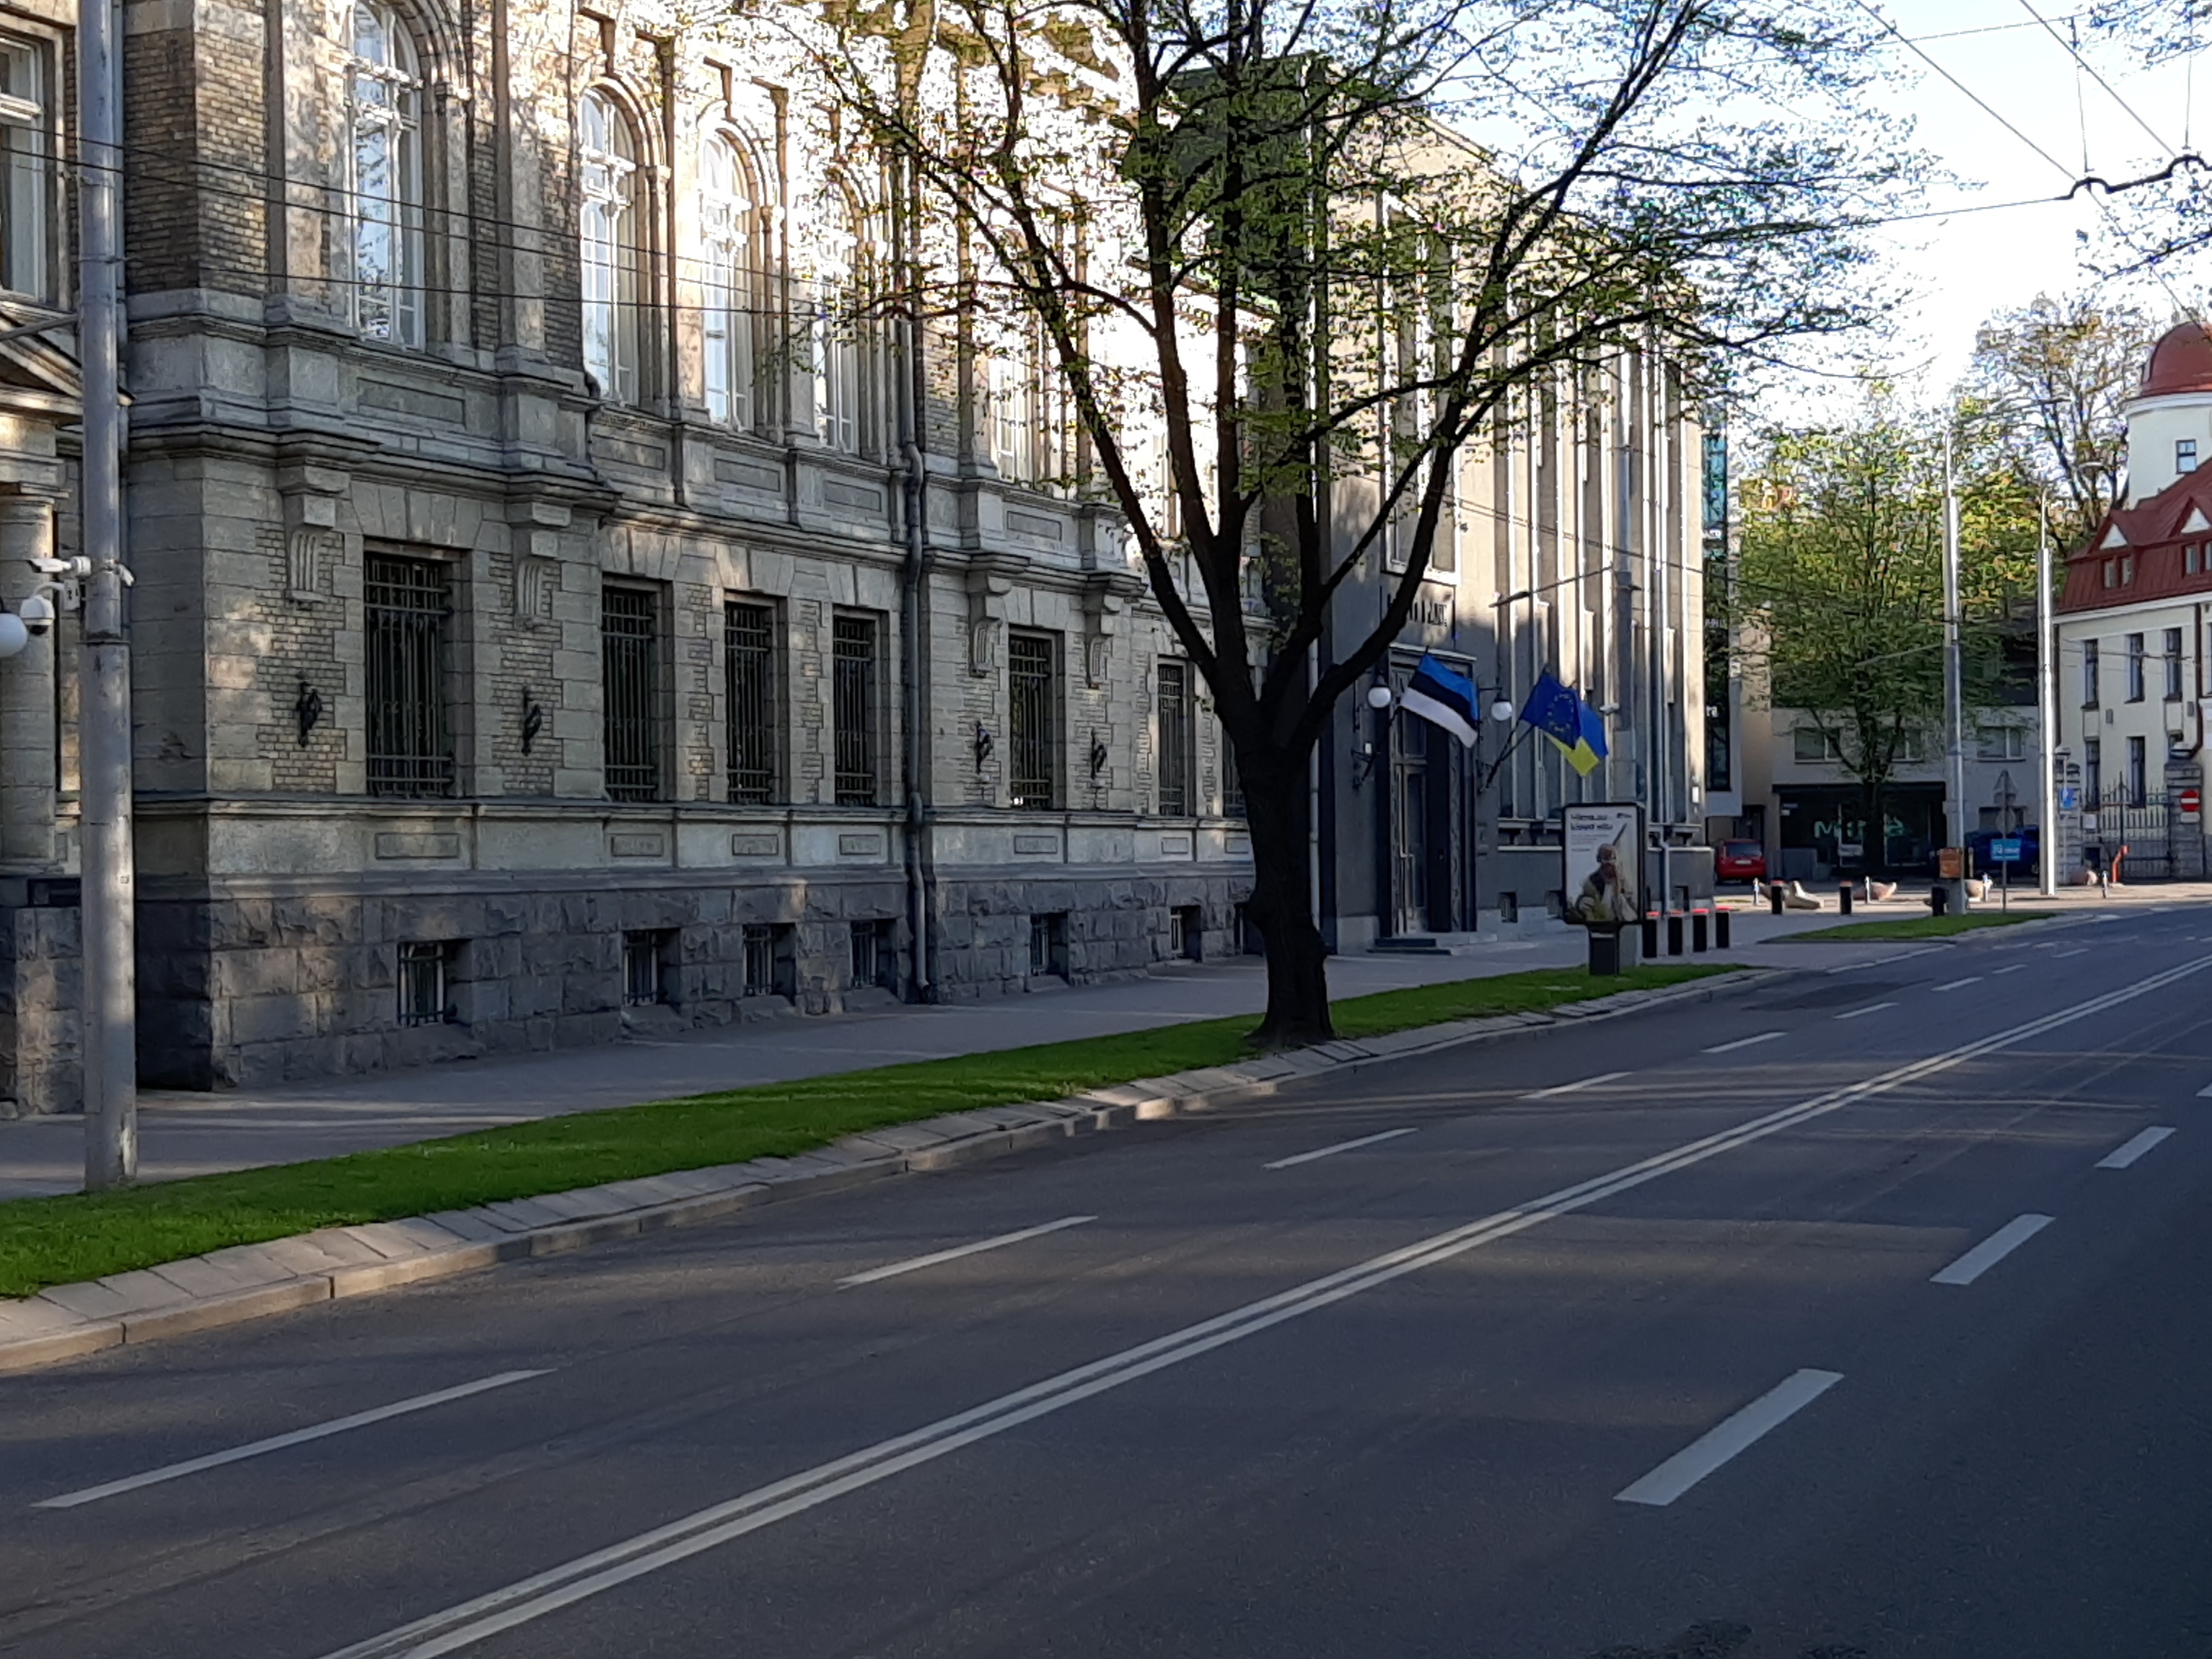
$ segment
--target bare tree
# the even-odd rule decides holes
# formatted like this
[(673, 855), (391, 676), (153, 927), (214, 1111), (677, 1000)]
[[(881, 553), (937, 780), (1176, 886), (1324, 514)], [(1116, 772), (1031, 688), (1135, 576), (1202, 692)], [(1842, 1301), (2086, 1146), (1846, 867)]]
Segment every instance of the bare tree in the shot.
[[(888, 154), (907, 230), (895, 304), (973, 331), (991, 313), (1041, 337), (1082, 438), (1075, 487), (1117, 509), (1168, 623), (1206, 680), (1233, 751), (1251, 832), (1255, 884), (1249, 911), (1265, 939), (1270, 990), (1260, 1042), (1309, 1042), (1330, 1032), (1324, 948), (1308, 898), (1309, 761), (1339, 699), (1368, 674), (1408, 621), (1437, 537), (1452, 534), (1455, 484), (1465, 459), (1540, 396), (1593, 396), (1599, 368), (1626, 349), (1667, 358), (1684, 410), (1715, 384), (1731, 352), (1863, 325), (1881, 307), (1870, 254), (1854, 232), (1885, 212), (1913, 162), (1898, 134), (1854, 104), (1870, 62), (1863, 11), (1840, 0), (890, 0), (875, 9), (854, 0), (793, 29), (829, 100)], [(1388, 599), (1355, 617), (1338, 600), (1364, 572)]]
[(2122, 406), (2135, 390), (2160, 327), (2132, 306), (2106, 304), (2087, 293), (2059, 297), (2039, 296), (2028, 307), (1995, 314), (1979, 329), (1962, 409), (1971, 424), (2009, 459), (2024, 484), (2049, 493), (2064, 508), (2054, 521), (2078, 542), (2093, 535), (2119, 496), (2127, 452)]

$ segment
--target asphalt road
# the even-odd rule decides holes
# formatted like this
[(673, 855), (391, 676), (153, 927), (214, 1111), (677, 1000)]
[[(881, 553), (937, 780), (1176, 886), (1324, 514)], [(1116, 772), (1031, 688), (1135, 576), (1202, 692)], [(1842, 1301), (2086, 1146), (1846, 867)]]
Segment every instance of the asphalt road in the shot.
[(967, 1170), (754, 1212), (730, 1222), (0, 1379), (0, 1652), (40, 1656), (1454, 1656), (1454, 1659), (2209, 1659), (2212, 1647), (2212, 908), (1998, 933), (1756, 988), (1735, 998), (1383, 1066), (1255, 1105)]

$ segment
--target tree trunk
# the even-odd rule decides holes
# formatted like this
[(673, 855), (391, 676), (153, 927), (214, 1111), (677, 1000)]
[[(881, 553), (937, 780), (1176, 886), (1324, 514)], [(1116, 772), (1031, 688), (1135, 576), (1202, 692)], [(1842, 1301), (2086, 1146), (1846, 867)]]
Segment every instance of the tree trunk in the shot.
[(1327, 1041), (1334, 1037), (1327, 983), (1326, 950), (1311, 909), (1308, 845), (1310, 799), (1303, 767), (1284, 766), (1279, 759), (1255, 776), (1245, 777), (1245, 804), (1253, 849), (1255, 885), (1247, 911), (1264, 940), (1267, 973), (1267, 1011), (1253, 1039), (1264, 1048), (1288, 1048)]

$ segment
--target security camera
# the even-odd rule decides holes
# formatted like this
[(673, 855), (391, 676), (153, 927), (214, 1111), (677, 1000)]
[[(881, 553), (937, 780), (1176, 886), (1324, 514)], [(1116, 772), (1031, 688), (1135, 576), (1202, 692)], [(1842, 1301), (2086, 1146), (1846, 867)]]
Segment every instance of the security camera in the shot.
[(52, 630), (56, 615), (53, 605), (42, 595), (33, 594), (21, 600), (16, 613), (27, 632), (33, 636), (43, 636)]

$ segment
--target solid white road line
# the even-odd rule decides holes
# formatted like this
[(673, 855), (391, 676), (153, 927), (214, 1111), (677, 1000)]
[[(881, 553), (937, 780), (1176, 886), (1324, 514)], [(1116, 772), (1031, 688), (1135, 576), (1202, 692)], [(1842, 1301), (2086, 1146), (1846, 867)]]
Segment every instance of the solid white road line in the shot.
[(1893, 1001), (1881, 1001), (1832, 1016), (1834, 1019), (1844, 1020), (1853, 1019), (1898, 1006)]
[(1939, 993), (1954, 990), (1979, 981), (1982, 975), (1972, 975), (1930, 987), (1932, 991)]
[(1285, 1169), (1311, 1162), (1342, 1152), (1392, 1139), (1415, 1132), (1413, 1127), (1401, 1127), (1335, 1144), (1266, 1164), (1262, 1168), (1271, 1170)]
[(1080, 1214), (900, 1261), (838, 1279), (839, 1287), (850, 1288), (885, 1279), (1095, 1221), (1097, 1217)]
[(2099, 1161), (2095, 1167), (2101, 1169), (2124, 1170), (2130, 1166), (2150, 1151), (2176, 1133), (2172, 1127), (2154, 1127), (2144, 1130)]
[(2056, 960), (2063, 959), (2076, 955), (2086, 953), (2087, 947), (2077, 947), (2056, 952), (2052, 959)]
[(2022, 963), (2015, 963), (1993, 970), (1992, 976), (2020, 971), (2028, 964)]
[(1804, 1368), (1744, 1407), (1616, 1495), (1617, 1501), (1656, 1507), (1668, 1506), (1703, 1480), (1763, 1437), (1842, 1380), (1838, 1372)]
[(1771, 1030), (1740, 1039), (1705, 1048), (1703, 1052), (1710, 1054), (1724, 1053), (1779, 1039), (1786, 1034), (1782, 1030)]
[(1580, 1211), (1653, 1181), (2130, 1001), (2212, 967), (2210, 955), (2060, 1011), (1821, 1094), (1313, 1280), (1072, 1370), (676, 1520), (337, 1650), (325, 1659), (435, 1659), (1081, 1401), (1492, 1243)]
[(1632, 1073), (1626, 1071), (1615, 1071), (1537, 1091), (1522, 1096), (1522, 1099), (1539, 1099), (1575, 1092), (1624, 1078)]
[(471, 1382), (397, 1401), (388, 1405), (40, 1501), (35, 1508), (68, 1509), (401, 1416), (547, 1374), (544, 1368), (503, 1372)]
[(2053, 1217), (2029, 1212), (2017, 1218), (1930, 1277), (1930, 1283), (1954, 1285), (1970, 1285), (1984, 1273), (2052, 1222)]

